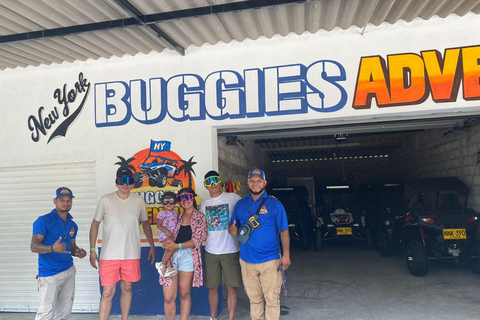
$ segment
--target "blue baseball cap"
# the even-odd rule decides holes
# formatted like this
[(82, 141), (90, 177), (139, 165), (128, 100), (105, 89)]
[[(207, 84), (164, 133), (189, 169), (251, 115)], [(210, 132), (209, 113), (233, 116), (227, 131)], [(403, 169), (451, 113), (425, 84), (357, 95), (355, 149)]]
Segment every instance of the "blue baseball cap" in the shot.
[(65, 196), (69, 196), (73, 198), (74, 198), (72, 191), (69, 188), (65, 187), (61, 187), (57, 189), (55, 193), (54, 198), (55, 199)]
[(249, 172), (248, 176), (249, 180), (252, 176), (258, 176), (264, 180), (265, 180), (265, 174), (263, 170), (256, 168), (254, 169), (253, 169)]

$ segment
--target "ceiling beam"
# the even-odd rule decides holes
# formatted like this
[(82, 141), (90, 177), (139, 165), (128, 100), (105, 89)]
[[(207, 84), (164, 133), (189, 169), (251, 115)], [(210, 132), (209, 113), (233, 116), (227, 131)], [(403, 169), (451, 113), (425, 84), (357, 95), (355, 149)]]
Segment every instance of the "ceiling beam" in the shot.
[[(161, 37), (166, 40), (169, 45), (175, 46), (175, 42), (165, 33), (160, 28), (150, 27), (150, 25), (155, 26), (155, 24), (171, 20), (176, 20), (195, 17), (220, 14), (245, 10), (258, 9), (267, 7), (308, 2), (313, 0), (253, 0), (249, 1), (243, 1), (195, 8), (159, 13), (143, 15), (138, 10), (137, 14), (133, 13), (134, 17), (86, 24), (27, 32), (0, 36), (0, 43), (10, 43), (14, 42), (47, 38), (59, 36), (64, 36), (83, 33), (139, 26), (146, 25), (156, 32)], [(129, 9), (136, 8), (132, 4)], [(182, 48), (178, 45), (179, 49)]]
[(138, 21), (141, 24), (155, 32), (158, 37), (164, 40), (169, 48), (178, 52), (183, 56), (185, 55), (185, 48), (182, 47), (157, 25), (155, 24), (148, 24), (144, 21), (143, 17), (145, 16), (142, 12), (127, 0), (113, 0), (120, 6), (134, 16), (134, 19)]

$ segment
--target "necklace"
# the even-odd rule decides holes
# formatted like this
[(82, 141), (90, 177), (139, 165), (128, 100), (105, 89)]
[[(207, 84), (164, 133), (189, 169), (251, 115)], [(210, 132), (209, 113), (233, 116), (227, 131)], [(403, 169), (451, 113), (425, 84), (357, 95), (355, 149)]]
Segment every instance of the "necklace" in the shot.
[[(62, 219), (59, 218), (58, 212), (57, 211), (57, 216), (56, 216), (62, 229), (64, 234), (63, 241), (67, 242), (67, 233), (64, 227), (64, 223), (62, 223)], [(64, 221), (65, 223), (67, 222), (65, 221)], [(68, 231), (68, 226), (67, 229)]]

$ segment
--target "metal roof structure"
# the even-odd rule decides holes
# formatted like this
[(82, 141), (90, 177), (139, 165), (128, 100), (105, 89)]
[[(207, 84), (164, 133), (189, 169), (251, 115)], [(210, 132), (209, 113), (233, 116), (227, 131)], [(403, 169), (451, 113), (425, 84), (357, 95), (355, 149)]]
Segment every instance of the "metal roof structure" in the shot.
[(166, 49), (174, 50), (183, 55), (189, 46), (201, 46), (207, 43), (213, 45), (220, 42), (228, 43), (234, 40), (241, 42), (248, 38), (255, 40), (262, 36), (270, 38), (276, 35), (286, 36), (291, 33), (300, 35), (306, 32), (315, 33), (320, 30), (332, 31), (336, 28), (347, 29), (355, 26), (361, 32), (370, 25), (378, 26), (384, 23), (394, 24), (400, 20), (409, 22), (416, 18), (427, 20), (434, 16), (444, 18), (452, 14), (463, 16), (470, 12), (480, 15), (480, 0), (249, 0), (60, 0), (3, 0), (0, 5), (0, 70), (67, 62), (83, 61), (91, 59), (131, 56), (153, 52), (161, 52)]

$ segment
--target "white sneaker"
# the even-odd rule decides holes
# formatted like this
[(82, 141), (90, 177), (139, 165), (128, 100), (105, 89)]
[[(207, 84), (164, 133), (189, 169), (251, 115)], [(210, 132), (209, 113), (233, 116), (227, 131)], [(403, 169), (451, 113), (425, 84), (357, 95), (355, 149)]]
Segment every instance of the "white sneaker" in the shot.
[(178, 273), (177, 269), (176, 269), (172, 267), (173, 268), (166, 268), (165, 272), (163, 276), (166, 278), (170, 277), (174, 277)]
[[(155, 266), (160, 276), (165, 277), (165, 274), (166, 265), (162, 264), (162, 262), (158, 262), (154, 264), (156, 265)], [(163, 268), (164, 266), (165, 268)]]

